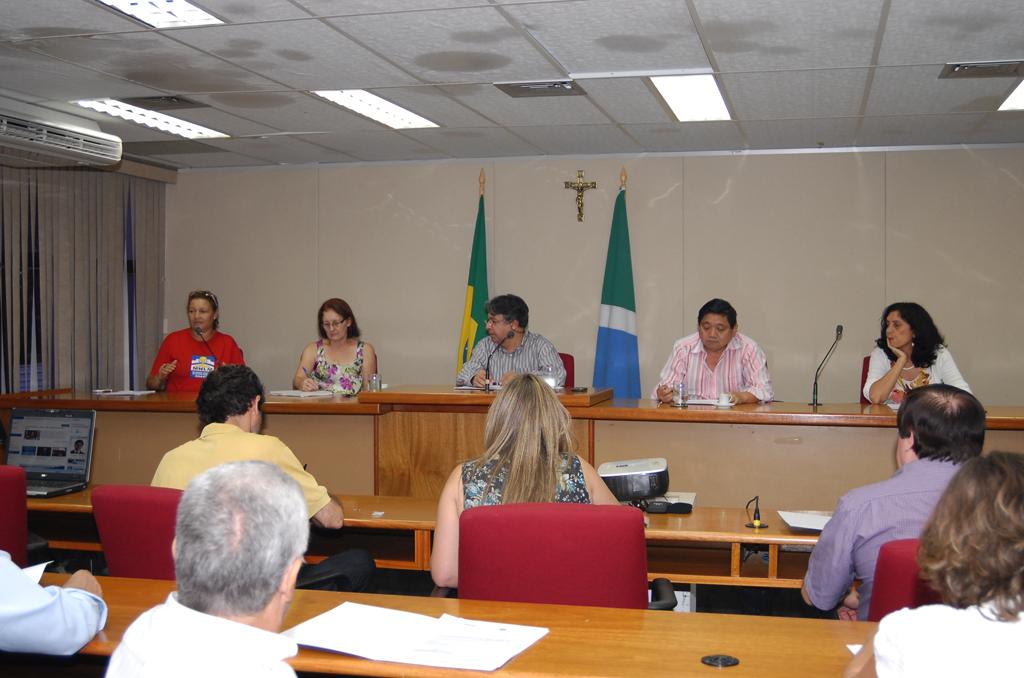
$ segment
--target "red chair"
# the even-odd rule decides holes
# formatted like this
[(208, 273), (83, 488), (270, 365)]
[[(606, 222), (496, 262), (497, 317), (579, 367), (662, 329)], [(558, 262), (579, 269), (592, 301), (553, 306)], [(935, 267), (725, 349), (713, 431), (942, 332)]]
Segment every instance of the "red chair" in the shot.
[(942, 602), (940, 597), (920, 576), (917, 556), (919, 539), (901, 539), (885, 543), (879, 550), (871, 595), (868, 620), (876, 622), (891, 612), (904, 608), (914, 608), (924, 605)]
[(866, 382), (869, 369), (870, 356), (864, 356), (862, 363), (862, 370), (860, 382), (860, 391), (859, 398), (861, 404), (870, 404), (870, 400), (864, 396), (863, 392)]
[[(459, 554), (459, 598), (648, 609), (647, 551), (642, 513), (633, 507), (559, 503), (537, 503), (479, 507), (464, 511), (460, 517)], [(676, 603), (671, 583), (663, 579), (656, 582), (656, 601), (649, 605), (656, 609), (673, 609)]]
[(26, 478), (24, 469), (17, 466), (2, 465), (0, 469), (0, 549), (9, 553), (13, 562), (20, 567), (28, 566), (28, 543)]
[(110, 576), (174, 580), (175, 576), (171, 545), (175, 534), (176, 513), (182, 490), (166, 488), (132, 485), (103, 485), (92, 489), (93, 512)]
[(558, 354), (562, 361), (566, 374), (564, 385), (564, 389), (571, 389), (575, 386), (574, 381), (574, 356), (566, 353), (560, 353)]

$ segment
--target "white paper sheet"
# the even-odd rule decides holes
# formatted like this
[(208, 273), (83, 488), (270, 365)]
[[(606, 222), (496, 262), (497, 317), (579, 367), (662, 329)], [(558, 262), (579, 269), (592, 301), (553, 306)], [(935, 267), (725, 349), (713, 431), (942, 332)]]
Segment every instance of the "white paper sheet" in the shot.
[(146, 395), (155, 393), (155, 390), (125, 390), (113, 391), (99, 390), (94, 392), (95, 394), (105, 396), (133, 396)]
[(270, 395), (276, 396), (301, 398), (320, 397), (333, 397), (334, 393), (330, 391), (322, 390), (313, 391), (291, 390), (270, 390)]
[(441, 618), (347, 602), (283, 633), (301, 645), (345, 653), (370, 659), (439, 667), (494, 671), (549, 633), (546, 628), (467, 620), (445, 614)]
[(22, 571), (25, 575), (31, 579), (33, 583), (38, 584), (39, 583), (47, 565), (54, 561), (46, 561), (48, 562), (41, 563), (23, 568)]
[(816, 511), (783, 511), (781, 510), (777, 512), (783, 520), (792, 528), (807, 529), (821, 531), (830, 519), (832, 514), (830, 512)]

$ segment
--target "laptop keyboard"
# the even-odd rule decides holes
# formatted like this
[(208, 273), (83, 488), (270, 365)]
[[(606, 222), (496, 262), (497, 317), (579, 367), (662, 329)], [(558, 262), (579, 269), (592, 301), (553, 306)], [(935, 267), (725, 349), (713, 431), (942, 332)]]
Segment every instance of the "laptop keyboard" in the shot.
[(60, 488), (74, 483), (76, 481), (62, 480), (35, 480), (28, 484), (34, 488)]

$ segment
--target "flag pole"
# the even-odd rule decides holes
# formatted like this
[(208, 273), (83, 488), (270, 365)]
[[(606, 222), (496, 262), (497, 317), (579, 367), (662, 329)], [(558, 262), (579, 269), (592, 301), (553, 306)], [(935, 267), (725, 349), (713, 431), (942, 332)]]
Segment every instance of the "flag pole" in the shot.
[(620, 171), (620, 188), (625, 189), (627, 182), (627, 173), (625, 167), (623, 166)]
[(485, 182), (486, 182), (484, 170), (482, 167), (479, 174), (479, 192), (482, 197), (485, 192)]

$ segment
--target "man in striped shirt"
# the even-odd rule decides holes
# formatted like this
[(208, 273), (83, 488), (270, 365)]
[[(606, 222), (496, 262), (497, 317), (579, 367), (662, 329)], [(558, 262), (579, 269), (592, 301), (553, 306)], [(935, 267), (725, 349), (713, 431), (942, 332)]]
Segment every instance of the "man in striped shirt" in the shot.
[(557, 386), (564, 385), (566, 374), (564, 366), (553, 344), (541, 335), (527, 331), (530, 310), (524, 300), (516, 295), (506, 294), (491, 298), (486, 307), (488, 336), (480, 340), (474, 348), (469, 361), (464, 364), (457, 377), (456, 385), (470, 385), (484, 387), (489, 376), (492, 383), (503, 383), (516, 374), (531, 373), (553, 378)]
[(689, 398), (718, 400), (722, 394), (728, 394), (730, 401), (735, 404), (772, 401), (774, 395), (765, 355), (756, 342), (738, 332), (736, 311), (729, 302), (716, 298), (703, 305), (698, 313), (698, 332), (678, 340), (651, 396), (665, 402), (671, 402), (677, 384), (685, 383)]

